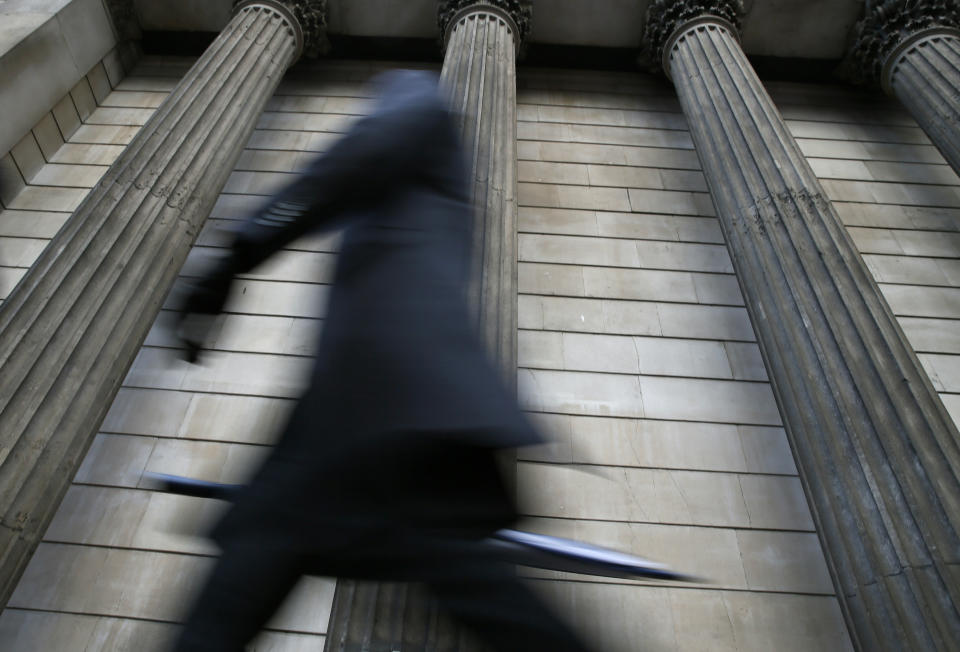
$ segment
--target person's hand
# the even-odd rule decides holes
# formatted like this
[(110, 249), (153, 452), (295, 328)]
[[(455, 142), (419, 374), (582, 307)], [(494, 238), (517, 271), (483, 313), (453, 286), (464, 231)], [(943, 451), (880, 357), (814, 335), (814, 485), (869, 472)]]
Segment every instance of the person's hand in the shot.
[(185, 359), (191, 363), (196, 363), (202, 348), (207, 341), (215, 323), (217, 315), (221, 312), (229, 294), (231, 277), (216, 275), (207, 277), (196, 282), (188, 284), (188, 294), (182, 305), (176, 324), (176, 334), (185, 346)]

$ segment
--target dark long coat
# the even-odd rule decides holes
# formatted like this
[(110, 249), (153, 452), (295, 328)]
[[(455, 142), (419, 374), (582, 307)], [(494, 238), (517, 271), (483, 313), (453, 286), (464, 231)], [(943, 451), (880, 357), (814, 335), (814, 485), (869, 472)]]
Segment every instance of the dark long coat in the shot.
[(289, 540), (310, 550), (330, 550), (406, 527), (484, 532), (508, 524), (515, 516), (513, 501), (501, 481), (492, 451), (540, 441), (483, 352), (465, 304), (472, 216), (465, 162), (452, 118), (438, 94), (434, 76), (405, 70), (381, 76), (376, 108), (241, 228), (228, 258), (200, 283), (186, 311), (201, 311), (211, 294), (225, 296), (226, 279), (250, 269), (300, 235), (313, 230), (344, 226), (342, 243), (313, 375), (272, 455), (214, 532), (220, 542), (235, 537), (273, 543)]

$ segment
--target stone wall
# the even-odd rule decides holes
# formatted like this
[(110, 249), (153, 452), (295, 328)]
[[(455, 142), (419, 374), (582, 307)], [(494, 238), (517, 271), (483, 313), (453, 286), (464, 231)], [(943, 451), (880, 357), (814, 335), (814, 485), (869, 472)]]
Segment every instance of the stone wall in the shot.
[[(674, 565), (710, 582), (688, 585), (644, 583), (522, 571), (605, 650), (845, 650), (848, 638), (717, 220), (672, 87), (648, 75), (521, 69), (519, 77), (519, 379), (523, 401), (557, 443), (520, 455), (518, 482), (531, 528), (612, 546)], [(240, 482), (264, 453), (308, 370), (336, 248), (336, 235), (307, 237), (240, 282), (204, 367), (183, 364), (166, 328), (172, 312), (162, 311), (54, 520), (0, 621), (0, 647), (11, 650), (160, 649), (217, 551), (188, 533), (217, 514), (214, 502), (157, 494), (142, 481), (145, 470)], [(768, 86), (956, 420), (960, 408), (960, 182), (909, 116), (893, 103), (841, 87), (773, 83)], [(322, 62), (294, 68), (271, 101), (182, 271), (188, 279), (225, 241), (224, 231), (325, 146), (366, 106), (363, 82), (380, 64)], [(191, 63), (181, 59), (149, 59), (108, 93), (0, 214), (0, 278), (16, 279)], [(321, 649), (334, 585), (328, 579), (308, 579), (261, 641), (270, 650)]]

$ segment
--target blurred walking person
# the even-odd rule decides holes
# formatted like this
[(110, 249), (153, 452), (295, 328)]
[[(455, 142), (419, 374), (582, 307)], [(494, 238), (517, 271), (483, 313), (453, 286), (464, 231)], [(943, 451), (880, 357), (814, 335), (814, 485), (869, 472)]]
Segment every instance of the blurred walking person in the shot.
[[(269, 458), (211, 533), (223, 552), (189, 618), (176, 650), (239, 650), (254, 637), (303, 574), (423, 582), (445, 610), (496, 650), (578, 651), (587, 649), (516, 577), (512, 568), (481, 553), (480, 541), (517, 520), (516, 505), (496, 463), (497, 450), (541, 442), (485, 354), (470, 320), (465, 294), (470, 266), (471, 209), (467, 170), (453, 119), (439, 96), (434, 75), (399, 70), (378, 77), (375, 109), (241, 227), (229, 253), (194, 285), (184, 305), (183, 318), (221, 312), (234, 275), (247, 272), (299, 236), (318, 229), (345, 228), (313, 375)], [(202, 342), (188, 342), (194, 355)]]

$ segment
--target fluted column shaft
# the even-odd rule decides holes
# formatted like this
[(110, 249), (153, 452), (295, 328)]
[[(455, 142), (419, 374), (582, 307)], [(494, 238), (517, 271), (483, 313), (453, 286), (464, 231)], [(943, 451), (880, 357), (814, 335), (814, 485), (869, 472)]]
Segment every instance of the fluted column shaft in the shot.
[(956, 172), (960, 173), (960, 29), (934, 29), (921, 31), (903, 43), (889, 57), (883, 75), (884, 87), (901, 101)]
[[(516, 22), (529, 17), (529, 9), (517, 15), (523, 3), (512, 0), (499, 0), (492, 4), (458, 0), (440, 3), (441, 23), (445, 30), (446, 49), (440, 83), (451, 109), (459, 119), (461, 138), (470, 159), (473, 198), (475, 209), (472, 254), (473, 269), (468, 299), (486, 348), (503, 372), (505, 381), (515, 387), (517, 356), (517, 237), (516, 54), (521, 34)], [(376, 652), (411, 649), (435, 652), (462, 652), (475, 649), (476, 643), (439, 614), (420, 589), (389, 583), (372, 584), (338, 581), (326, 646), (327, 652), (360, 649)]]
[(681, 25), (665, 43), (664, 66), (672, 77), (719, 216), (852, 637), (859, 650), (947, 649), (960, 640), (960, 535), (960, 436), (818, 181), (740, 47), (732, 24), (708, 15)]
[(154, 319), (189, 250), (266, 103), (302, 45), (302, 32), (291, 11), (270, 0), (240, 6), (230, 23), (165, 100), (52, 241), (0, 309), (0, 590), (4, 604), (60, 501)]

